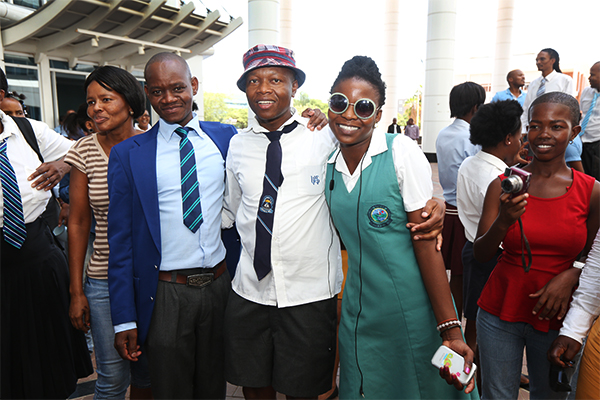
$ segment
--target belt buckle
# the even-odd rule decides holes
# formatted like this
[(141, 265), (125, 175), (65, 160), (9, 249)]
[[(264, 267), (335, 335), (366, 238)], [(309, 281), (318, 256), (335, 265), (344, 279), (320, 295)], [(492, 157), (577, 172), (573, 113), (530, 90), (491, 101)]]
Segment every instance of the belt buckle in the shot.
[(202, 273), (198, 274), (188, 275), (187, 278), (186, 285), (201, 288), (206, 286), (212, 283), (214, 279), (214, 273)]

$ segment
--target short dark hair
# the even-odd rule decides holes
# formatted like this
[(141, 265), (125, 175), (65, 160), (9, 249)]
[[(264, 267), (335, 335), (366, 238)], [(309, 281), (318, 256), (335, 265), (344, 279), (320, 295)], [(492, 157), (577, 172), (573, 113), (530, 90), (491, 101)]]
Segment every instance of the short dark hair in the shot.
[(353, 78), (357, 78), (365, 81), (373, 85), (379, 94), (379, 108), (385, 104), (385, 96), (386, 85), (383, 81), (378, 67), (374, 60), (366, 56), (354, 56), (353, 58), (345, 62), (330, 90), (330, 93), (333, 93), (333, 89), (342, 81)]
[(103, 66), (96, 69), (91, 73), (87, 77), (84, 84), (84, 91), (87, 91), (88, 86), (93, 82), (97, 82), (101, 86), (107, 90), (116, 92), (123, 96), (133, 112), (132, 117), (135, 119), (142, 115), (145, 109), (145, 101), (146, 97), (141, 85), (134, 76), (125, 70), (114, 66)]
[(514, 100), (505, 100), (482, 105), (475, 114), (471, 120), (470, 125), (470, 141), (475, 145), (480, 145), (484, 148), (494, 147), (503, 142), (508, 134), (512, 135), (519, 131), (521, 127), (521, 123), (520, 118), (523, 110), (520, 104)]
[(479, 107), (481, 105), (485, 102), (486, 96), (485, 89), (480, 85), (474, 82), (467, 81), (453, 87), (450, 93), (449, 100), (450, 109), (451, 113), (450, 117), (460, 118), (466, 115), (475, 106)]
[(8, 92), (8, 84), (6, 76), (3, 69), (1, 67), (0, 69), (0, 90), (3, 90), (5, 93), (6, 95)]
[(545, 52), (549, 54), (550, 58), (554, 58), (555, 60), (554, 64), (553, 65), (553, 69), (557, 72), (562, 73), (562, 72), (559, 66), (560, 57), (557, 51), (551, 48), (545, 48), (540, 51), (541, 52)]
[(566, 93), (560, 92), (549, 92), (551, 93), (546, 93), (539, 97), (534, 100), (531, 105), (528, 112), (528, 121), (531, 121), (531, 117), (533, 112), (534, 107), (540, 104), (548, 103), (561, 104), (569, 108), (571, 119), (572, 126), (576, 126), (580, 123), (581, 115), (578, 101), (572, 96)]

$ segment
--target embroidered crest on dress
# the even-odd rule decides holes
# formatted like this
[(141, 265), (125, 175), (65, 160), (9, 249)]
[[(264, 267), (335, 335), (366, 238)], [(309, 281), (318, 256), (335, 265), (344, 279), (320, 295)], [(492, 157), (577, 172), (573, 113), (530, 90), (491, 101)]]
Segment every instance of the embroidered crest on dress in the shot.
[(262, 200), (261, 202), (260, 211), (264, 213), (269, 213), (269, 214), (274, 212), (274, 202), (272, 197), (268, 195), (266, 195)]
[(375, 205), (370, 208), (368, 212), (369, 224), (374, 227), (379, 228), (385, 227), (390, 224), (392, 220), (391, 215), (389, 208), (383, 205)]

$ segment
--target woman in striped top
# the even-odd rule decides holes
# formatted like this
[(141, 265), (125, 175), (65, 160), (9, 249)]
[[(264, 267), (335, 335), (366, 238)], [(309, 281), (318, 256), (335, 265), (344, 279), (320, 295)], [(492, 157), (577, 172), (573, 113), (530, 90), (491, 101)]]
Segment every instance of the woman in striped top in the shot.
[[(116, 67), (104, 66), (97, 69), (88, 76), (85, 82), (87, 113), (96, 125), (98, 133), (90, 135), (78, 141), (66, 155), (66, 162), (72, 165), (70, 184), (70, 216), (68, 224), (69, 244), (70, 290), (71, 297), (70, 314), (71, 322), (76, 328), (86, 332), (92, 328), (98, 377), (95, 390), (95, 398), (124, 398), (130, 382), (130, 363), (122, 359), (113, 347), (114, 333), (111, 319), (107, 276), (109, 247), (107, 237), (107, 217), (109, 201), (107, 178), (108, 161), (111, 147), (135, 135), (134, 119), (140, 117), (145, 110), (145, 97), (141, 85), (129, 72)], [(149, 388), (149, 379), (146, 365), (139, 361), (131, 364), (132, 384), (131, 398), (135, 398), (139, 388)], [(85, 282), (83, 284), (83, 269), (91, 222), (92, 211), (96, 221), (96, 232), (91, 259), (87, 267)]]

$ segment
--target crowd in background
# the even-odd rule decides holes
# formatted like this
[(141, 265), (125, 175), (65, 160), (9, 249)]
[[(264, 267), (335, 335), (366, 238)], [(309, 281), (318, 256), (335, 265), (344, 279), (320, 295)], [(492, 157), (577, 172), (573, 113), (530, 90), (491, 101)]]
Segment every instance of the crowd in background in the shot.
[[(243, 71), (237, 83), (253, 112), (246, 129), (200, 120), (193, 110), (199, 83), (183, 58), (171, 53), (156, 53), (145, 66), (145, 88), (125, 69), (102, 65), (87, 76), (82, 92), (87, 100), (76, 110), (67, 111), (54, 131), (41, 122), (28, 119), (24, 96), (10, 91), (3, 70), (0, 76), (0, 147), (2, 272), (1, 398), (66, 398), (74, 392), (77, 379), (92, 374), (91, 352), (97, 364), (96, 398), (138, 398), (225, 398), (226, 381), (242, 387), (246, 399), (275, 398), (277, 393), (304, 398), (518, 398), (519, 387), (528, 387), (531, 399), (599, 398), (600, 388), (600, 299), (600, 182), (600, 62), (591, 66), (589, 85), (576, 100), (572, 79), (560, 71), (558, 52), (550, 48), (541, 50), (535, 60), (540, 74), (524, 93), (525, 77), (521, 69), (507, 72), (508, 89), (497, 93), (488, 105), (483, 87), (471, 81), (456, 85), (448, 95), (453, 123), (438, 133), (436, 151), (444, 202), (434, 198), (430, 164), (419, 147), (420, 132), (412, 117), (402, 133), (395, 117), (387, 132), (378, 129), (387, 89), (374, 60), (358, 55), (345, 63), (331, 87), (328, 114), (309, 109), (299, 116), (291, 100), (307, 77), (296, 65), (292, 50), (270, 45), (256, 45), (243, 56)], [(430, 359), (441, 344), (445, 353), (437, 370)], [(151, 127), (148, 103), (160, 119)], [(529, 376), (520, 374), (525, 351)], [(68, 243), (59, 239), (67, 226)]]

